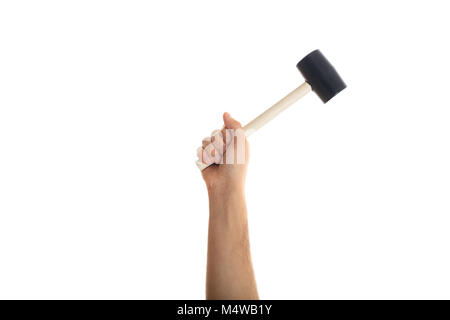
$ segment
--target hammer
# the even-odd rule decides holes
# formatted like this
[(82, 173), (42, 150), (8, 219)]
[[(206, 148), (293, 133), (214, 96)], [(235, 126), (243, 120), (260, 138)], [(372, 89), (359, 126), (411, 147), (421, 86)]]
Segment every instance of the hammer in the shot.
[[(308, 93), (314, 91), (325, 104), (341, 91), (346, 88), (346, 85), (331, 64), (319, 50), (315, 50), (303, 58), (296, 66), (305, 79), (305, 82), (298, 87), (246, 125), (243, 128), (246, 137), (248, 137), (273, 119), (283, 111), (300, 99)], [(203, 170), (209, 166), (198, 160), (196, 163), (199, 169)]]

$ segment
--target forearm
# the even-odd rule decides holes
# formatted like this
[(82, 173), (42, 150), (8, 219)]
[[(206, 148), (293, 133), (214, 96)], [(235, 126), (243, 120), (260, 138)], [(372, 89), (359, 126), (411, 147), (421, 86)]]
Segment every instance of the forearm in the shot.
[(206, 295), (207, 299), (258, 299), (256, 284), (251, 259), (248, 231), (247, 212), (243, 188), (235, 188), (230, 191), (216, 190), (209, 190), (209, 203), (210, 209), (208, 243), (207, 277), (206, 286)]

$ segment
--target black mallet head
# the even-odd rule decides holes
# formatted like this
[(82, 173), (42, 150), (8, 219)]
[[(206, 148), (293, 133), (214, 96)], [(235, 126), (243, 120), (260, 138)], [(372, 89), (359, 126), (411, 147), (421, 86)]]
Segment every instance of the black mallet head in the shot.
[(321, 52), (319, 50), (315, 50), (303, 58), (297, 65), (297, 67), (307, 82), (324, 103), (328, 101), (341, 91), (346, 88), (346, 85), (334, 68)]

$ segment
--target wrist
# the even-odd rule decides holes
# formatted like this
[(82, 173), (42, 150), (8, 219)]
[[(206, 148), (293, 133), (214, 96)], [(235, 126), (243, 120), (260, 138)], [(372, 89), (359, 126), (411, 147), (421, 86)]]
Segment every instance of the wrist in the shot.
[(244, 188), (240, 186), (236, 186), (232, 188), (220, 188), (208, 189), (209, 202), (210, 210), (210, 217), (214, 217), (214, 221), (220, 221), (230, 223), (233, 221), (232, 225), (236, 226), (236, 221), (239, 221), (238, 225), (246, 221), (246, 204), (245, 197)]
[(234, 198), (236, 197), (240, 197), (244, 198), (245, 193), (244, 186), (243, 184), (231, 184), (233, 185), (213, 186), (209, 186), (207, 187), (209, 199), (216, 199), (218, 198), (225, 199), (232, 197)]

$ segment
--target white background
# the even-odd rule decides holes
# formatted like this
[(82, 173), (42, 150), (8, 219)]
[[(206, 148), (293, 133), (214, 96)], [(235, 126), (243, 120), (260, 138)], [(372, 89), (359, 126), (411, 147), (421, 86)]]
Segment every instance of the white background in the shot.
[(450, 196), (449, 10), (446, 1), (204, 1), (2, 1), (0, 5), (0, 298), (177, 298), (204, 299), (208, 210), (206, 190), (194, 162), (196, 149), (202, 138), (221, 125), (221, 115), (226, 110), (244, 124), (303, 82), (295, 65), (306, 53), (318, 48), (331, 60), (349, 87), (325, 106), (312, 93), (250, 138), (251, 158), (247, 180), (247, 195), (252, 252), (260, 296), (267, 299), (362, 298), (450, 298)]

